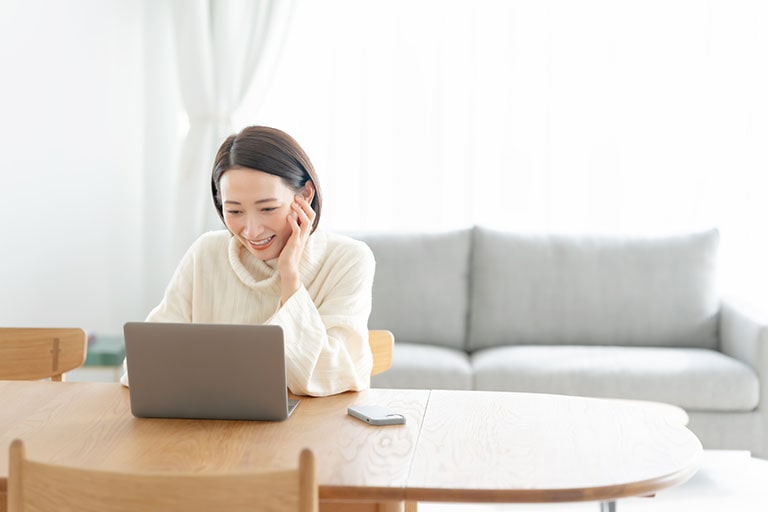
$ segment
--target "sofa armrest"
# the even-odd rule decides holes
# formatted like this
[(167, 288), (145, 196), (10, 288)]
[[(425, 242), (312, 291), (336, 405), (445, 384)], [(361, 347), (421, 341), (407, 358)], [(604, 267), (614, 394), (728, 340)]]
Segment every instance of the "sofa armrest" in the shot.
[(729, 299), (722, 301), (720, 324), (720, 333), (721, 351), (725, 354), (745, 363), (751, 366), (757, 374), (760, 381), (760, 408), (768, 406), (768, 313), (754, 306)]

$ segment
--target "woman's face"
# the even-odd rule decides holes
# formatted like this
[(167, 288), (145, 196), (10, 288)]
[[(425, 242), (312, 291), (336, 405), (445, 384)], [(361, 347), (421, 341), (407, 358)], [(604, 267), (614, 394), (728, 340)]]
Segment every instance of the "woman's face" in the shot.
[(257, 170), (242, 168), (234, 168), (223, 173), (219, 184), (225, 225), (249, 252), (261, 260), (270, 260), (278, 257), (291, 235), (292, 230), (287, 219), (295, 194), (280, 177)]

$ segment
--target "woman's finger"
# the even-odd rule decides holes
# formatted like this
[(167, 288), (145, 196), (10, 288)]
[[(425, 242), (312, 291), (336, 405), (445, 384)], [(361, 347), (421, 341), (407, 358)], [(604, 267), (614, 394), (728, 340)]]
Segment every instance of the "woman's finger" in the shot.
[(304, 196), (300, 195), (296, 195), (298, 205), (300, 206), (302, 211), (306, 214), (310, 222), (314, 221), (316, 214), (312, 208), (310, 203)]
[[(314, 215), (310, 216), (300, 202), (295, 202), (291, 205), (293, 210), (298, 216), (298, 221), (303, 233), (308, 233), (311, 229), (311, 225), (314, 219)], [(310, 207), (309, 211), (313, 213)]]

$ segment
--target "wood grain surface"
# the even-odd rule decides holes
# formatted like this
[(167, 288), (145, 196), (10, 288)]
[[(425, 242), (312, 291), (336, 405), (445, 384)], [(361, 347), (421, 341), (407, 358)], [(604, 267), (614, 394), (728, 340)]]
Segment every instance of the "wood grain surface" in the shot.
[[(0, 494), (5, 494), (8, 466), (8, 446), (16, 437), (24, 439), (30, 459), (100, 469), (159, 472), (242, 472), (262, 468), (282, 469), (294, 466), (302, 448), (310, 447), (317, 458), (317, 472), (321, 498), (402, 500), (410, 466), (429, 392), (418, 390), (371, 390), (319, 398), (300, 397), (302, 401), (291, 417), (282, 422), (156, 419), (136, 418), (131, 415), (128, 390), (116, 383), (69, 383), (0, 381)], [(384, 427), (373, 427), (347, 415), (347, 407), (354, 404), (377, 404), (387, 406), (405, 415), (407, 424)]]
[[(499, 392), (375, 389), (320, 398), (303, 397), (296, 411), (285, 422), (143, 419), (131, 416), (128, 390), (118, 384), (0, 381), (0, 495), (5, 493), (8, 463), (8, 446), (14, 438), (23, 438), (30, 459), (93, 468), (125, 471), (226, 473), (292, 467), (304, 446), (315, 452), (321, 501), (378, 502), (423, 501), (464, 502), (542, 502), (598, 500), (649, 494), (684, 481), (696, 471), (702, 451), (700, 442), (682, 423), (656, 407), (639, 407), (629, 402), (553, 395)], [(373, 427), (346, 414), (352, 404), (381, 404), (407, 416), (405, 425)], [(0, 496), (0, 512), (4, 511), (5, 499)]]
[(639, 407), (630, 401), (598, 399), (556, 395), (475, 391), (431, 391), (422, 432), (408, 483), (407, 499), (421, 501), (482, 502), (541, 502), (609, 500), (627, 496), (645, 495), (682, 482), (691, 477), (699, 466), (702, 447), (696, 436), (681, 423), (679, 417), (659, 407)]

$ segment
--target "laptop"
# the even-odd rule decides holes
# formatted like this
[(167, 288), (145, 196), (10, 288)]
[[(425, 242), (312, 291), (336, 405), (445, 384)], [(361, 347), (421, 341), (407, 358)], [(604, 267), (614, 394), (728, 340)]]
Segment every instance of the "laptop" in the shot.
[(283, 330), (279, 325), (253, 325), (129, 322), (124, 325), (125, 348), (129, 375), (131, 412), (138, 417), (280, 421), (287, 418), (298, 404), (298, 400), (289, 400), (287, 393)]

